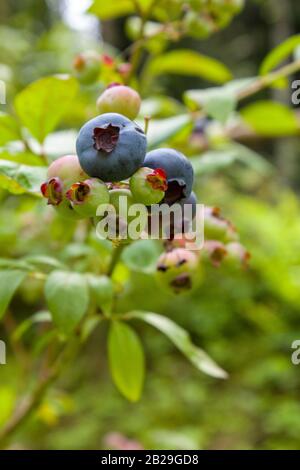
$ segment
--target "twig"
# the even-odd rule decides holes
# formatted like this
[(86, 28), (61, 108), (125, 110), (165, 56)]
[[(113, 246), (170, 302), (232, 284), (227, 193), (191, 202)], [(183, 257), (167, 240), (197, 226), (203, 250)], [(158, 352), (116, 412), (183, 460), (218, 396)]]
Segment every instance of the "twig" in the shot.
[(34, 410), (38, 407), (48, 387), (53, 381), (56, 378), (57, 374), (53, 371), (41, 381), (37, 385), (33, 392), (24, 399), (16, 409), (13, 415), (0, 432), (0, 448), (4, 448), (8, 440), (21, 426), (31, 415)]
[(119, 245), (115, 247), (114, 247), (110, 263), (107, 271), (107, 275), (111, 277), (116, 266), (119, 260), (124, 247), (123, 245)]
[(300, 70), (300, 60), (297, 60), (280, 68), (277, 70), (267, 75), (260, 77), (256, 80), (251, 83), (248, 87), (246, 87), (239, 92), (237, 96), (238, 100), (242, 100), (255, 94), (270, 86), (275, 82), (281, 78), (287, 77)]
[(38, 407), (43, 399), (48, 388), (58, 377), (62, 371), (68, 364), (71, 357), (76, 353), (79, 346), (77, 335), (72, 339), (76, 341), (69, 341), (65, 343), (63, 349), (57, 354), (56, 358), (51, 365), (44, 366), (41, 372), (39, 380), (32, 392), (25, 397), (16, 408), (12, 416), (0, 431), (0, 448), (4, 449), (10, 439), (29, 418)]
[(128, 79), (129, 83), (132, 78), (136, 72), (139, 67), (140, 62), (143, 51), (143, 47), (145, 42), (145, 27), (148, 19), (157, 0), (152, 0), (147, 10), (148, 11), (143, 11), (140, 7), (138, 0), (133, 0), (136, 10), (140, 17), (141, 21), (140, 29), (137, 40), (133, 46), (133, 51), (130, 59), (131, 67), (130, 73)]

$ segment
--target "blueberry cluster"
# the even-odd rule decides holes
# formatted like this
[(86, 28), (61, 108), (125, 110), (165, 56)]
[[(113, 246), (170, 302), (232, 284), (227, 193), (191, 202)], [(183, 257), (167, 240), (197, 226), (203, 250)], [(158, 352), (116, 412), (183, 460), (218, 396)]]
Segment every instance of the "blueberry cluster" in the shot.
[[(118, 219), (118, 225), (126, 225), (130, 222), (129, 209), (135, 203), (141, 204), (145, 210), (146, 217), (144, 230), (152, 230), (152, 207), (181, 207), (179, 222), (168, 219), (168, 239), (165, 243), (166, 252), (158, 259), (157, 274), (166, 286), (176, 292), (182, 292), (194, 286), (200, 278), (198, 264), (200, 253), (197, 247), (187, 250), (185, 237), (196, 214), (197, 199), (192, 191), (194, 175), (191, 163), (181, 152), (170, 148), (161, 148), (147, 152), (147, 138), (142, 128), (128, 116), (135, 118), (140, 108), (140, 97), (134, 90), (125, 86), (114, 85), (106, 90), (99, 98), (97, 104), (99, 109), (107, 111), (85, 123), (79, 132), (76, 144), (77, 155), (67, 155), (57, 159), (48, 168), (48, 177), (41, 187), (42, 194), (48, 201), (63, 217), (75, 219), (88, 218), (95, 218), (99, 206), (111, 204)], [(205, 233), (206, 239), (214, 242), (206, 242), (203, 252), (203, 259), (208, 259), (216, 266), (230, 251), (233, 258), (242, 258), (246, 256), (238, 245), (235, 228), (214, 209), (207, 208), (205, 214), (206, 220)], [(130, 243), (130, 236), (115, 234), (107, 237), (115, 243)], [(122, 202), (125, 197), (126, 203), (126, 220), (120, 219), (124, 214)], [(159, 231), (161, 236), (164, 229), (161, 224)], [(187, 221), (186, 209), (187, 204), (189, 208)]]
[[(137, 92), (129, 87), (115, 84), (106, 89), (98, 99), (97, 103), (98, 109), (105, 112), (87, 122), (80, 130), (76, 144), (77, 156), (70, 155), (59, 158), (51, 164), (48, 170), (48, 179), (41, 187), (42, 193), (48, 200), (62, 215), (73, 218), (94, 217), (98, 206), (113, 201), (117, 205), (116, 193), (128, 197), (129, 202), (135, 202), (143, 204), (148, 207), (163, 202), (171, 205), (177, 202), (182, 203), (191, 197), (193, 181), (193, 169), (188, 159), (181, 153), (172, 149), (158, 149), (146, 153), (147, 143), (146, 135), (141, 127), (128, 117), (135, 118), (140, 110), (140, 98)], [(194, 195), (191, 200), (196, 203)]]

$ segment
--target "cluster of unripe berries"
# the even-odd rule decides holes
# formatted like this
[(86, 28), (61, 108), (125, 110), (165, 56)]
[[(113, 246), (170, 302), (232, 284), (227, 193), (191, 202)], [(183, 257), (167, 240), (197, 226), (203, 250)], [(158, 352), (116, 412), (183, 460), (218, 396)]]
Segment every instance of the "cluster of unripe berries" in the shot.
[(127, 79), (131, 71), (131, 64), (126, 62), (118, 63), (112, 56), (105, 54), (101, 54), (93, 50), (88, 51), (76, 55), (73, 61), (73, 73), (74, 75), (82, 85), (92, 85), (102, 78), (106, 79), (106, 75), (111, 77), (112, 76), (123, 81)]
[(241, 10), (244, 4), (244, 0), (188, 0), (189, 7), (186, 12), (184, 19), (184, 24), (190, 36), (198, 38), (206, 37), (227, 26), (235, 15)]
[[(57, 159), (48, 168), (48, 180), (41, 185), (41, 192), (48, 201), (62, 216), (75, 219), (86, 218), (95, 218), (99, 206), (110, 204), (115, 208), (117, 218), (120, 213), (121, 196), (126, 199), (126, 208), (135, 203), (142, 204), (149, 215), (148, 225), (152, 225), (150, 209), (153, 204), (172, 206), (176, 203), (183, 207), (182, 219), (178, 227), (172, 226), (171, 235), (166, 247), (167, 251), (158, 261), (157, 274), (163, 277), (165, 283), (177, 293), (191, 288), (195, 281), (199, 258), (199, 253), (185, 249), (184, 229), (185, 205), (189, 204), (192, 208), (190, 218), (193, 219), (197, 202), (195, 195), (192, 191), (194, 174), (191, 163), (181, 152), (168, 148), (157, 149), (146, 153), (147, 142), (146, 135), (140, 126), (132, 120), (137, 116), (140, 106), (140, 96), (129, 87), (116, 85), (105, 90), (98, 100), (98, 108), (104, 113), (87, 122), (80, 130), (76, 144), (77, 155), (67, 155)], [(232, 226), (215, 212), (207, 215), (207, 237), (214, 240), (221, 245), (235, 240), (235, 232)], [(206, 248), (207, 255), (214, 261), (228, 250), (219, 246)], [(112, 241), (116, 243), (129, 243), (131, 238), (116, 237)]]
[[(165, 286), (170, 290), (176, 293), (181, 293), (191, 289), (199, 284), (203, 278), (203, 268), (211, 266), (216, 267), (223, 265), (230, 270), (234, 270), (247, 267), (250, 256), (249, 252), (245, 248), (239, 241), (239, 237), (235, 228), (231, 222), (221, 216), (218, 208), (206, 207), (204, 217), (204, 244), (200, 251), (191, 243), (191, 239), (187, 240), (185, 233), (176, 233), (172, 239), (165, 242), (165, 251), (160, 257), (157, 264), (157, 275), (161, 285)], [(188, 242), (192, 249), (186, 249)]]
[(153, 12), (153, 17), (161, 22), (165, 22), (171, 25), (181, 33), (197, 38), (203, 38), (208, 36), (225, 27), (242, 8), (244, 4), (244, 0), (188, 0), (184, 1), (180, 0), (161, 0)]

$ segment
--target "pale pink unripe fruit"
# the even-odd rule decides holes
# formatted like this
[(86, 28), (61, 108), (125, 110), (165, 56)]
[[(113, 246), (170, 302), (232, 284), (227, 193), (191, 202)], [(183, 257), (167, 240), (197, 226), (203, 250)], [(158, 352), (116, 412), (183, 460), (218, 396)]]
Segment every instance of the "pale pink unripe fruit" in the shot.
[(82, 181), (88, 178), (88, 175), (84, 172), (79, 163), (78, 155), (65, 155), (53, 161), (49, 167), (47, 173), (48, 179), (55, 178), (59, 178), (62, 182), (64, 188), (67, 189), (74, 183), (78, 181)]
[(118, 113), (123, 115), (127, 117), (132, 120), (136, 118), (139, 112), (141, 104), (141, 99), (139, 95), (136, 91), (131, 88), (127, 86), (117, 84), (113, 84), (113, 85), (107, 88), (99, 97), (97, 101), (97, 106), (98, 110), (101, 114), (108, 113)]
[(227, 266), (247, 268), (251, 256), (250, 254), (244, 246), (237, 242), (232, 242), (226, 245), (227, 255), (225, 260)]
[(181, 248), (177, 248), (169, 252), (163, 253), (159, 258), (157, 264), (156, 273), (159, 284), (168, 290), (177, 294), (189, 291), (198, 285), (201, 279), (201, 271), (199, 268), (199, 261), (198, 257), (194, 252)]
[(86, 174), (82, 169), (79, 163), (78, 157), (75, 155), (67, 155), (62, 157), (61, 157), (52, 162), (47, 171), (47, 179), (41, 186), (41, 192), (44, 198), (48, 199), (48, 204), (52, 205), (62, 216), (76, 220), (81, 217), (81, 216), (74, 211), (70, 202), (66, 197), (66, 192), (73, 183), (82, 181), (88, 178)]

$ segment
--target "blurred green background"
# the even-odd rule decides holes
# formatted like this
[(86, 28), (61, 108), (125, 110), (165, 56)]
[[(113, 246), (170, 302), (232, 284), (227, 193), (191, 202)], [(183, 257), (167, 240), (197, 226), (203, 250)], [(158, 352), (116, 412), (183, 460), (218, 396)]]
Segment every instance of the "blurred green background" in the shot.
[[(300, 146), (298, 137), (281, 139), (259, 139), (251, 141), (250, 146), (261, 154), (275, 167), (271, 177), (262, 176), (248, 168), (232, 166), (225, 170), (197, 178), (197, 193), (202, 203), (221, 207), (224, 215), (232, 220), (240, 232), (242, 241), (252, 255), (249, 271), (238, 272), (212, 269), (207, 271), (203, 285), (189, 296), (177, 297), (160, 292), (154, 279), (147, 274), (133, 273), (133, 281), (119, 301), (118, 311), (126, 311), (134, 303), (141, 308), (168, 315), (191, 332), (194, 341), (208, 351), (230, 375), (228, 381), (217, 381), (201, 374), (186, 362), (167, 340), (149, 327), (137, 324), (145, 343), (148, 370), (144, 393), (138, 404), (130, 404), (118, 394), (109, 377), (106, 360), (105, 330), (97, 329), (75, 363), (49, 393), (38, 411), (14, 440), (14, 448), (71, 449), (126, 448), (143, 447), (149, 449), (300, 449), (300, 368), (291, 363), (291, 343), (300, 337), (300, 271), (299, 164)], [(123, 19), (101, 25), (95, 17), (84, 15), (85, 2), (45, 0), (10, 0), (0, 2), (0, 78), (7, 83), (7, 105), (0, 108), (5, 111), (12, 107), (13, 96), (28, 83), (44, 75), (70, 72), (75, 53), (88, 49), (102, 49), (103, 38), (110, 46), (105, 46), (107, 52), (126, 48), (129, 42), (123, 31)], [(284, 2), (249, 0), (243, 12), (235, 18), (228, 28), (203, 41), (186, 39), (172, 47), (190, 47), (222, 60), (233, 72), (235, 77), (254, 76), (263, 58), (271, 48), (300, 29), (300, 5), (297, 0)], [(48, 224), (44, 204), (28, 196), (12, 196), (0, 190), (0, 256), (20, 256), (26, 253), (63, 253), (67, 257), (81, 258), (76, 248), (82, 237), (79, 228), (74, 239), (72, 226), (65, 227), (58, 219)], [(7, 365), (0, 368), (0, 424), (5, 421), (23, 384), (30, 385), (32, 377), (25, 368), (21, 369), (19, 357), (23, 353), (8, 346)], [(30, 280), (24, 284), (10, 307), (17, 321), (43, 308), (40, 281)], [(185, 89), (205, 87), (207, 83), (197, 78), (172, 76), (164, 78), (157, 86), (179, 101)], [(75, 128), (96, 112), (90, 100), (95, 90), (89, 90), (82, 94), (74, 112), (66, 119), (62, 128)], [(273, 96), (283, 102), (290, 103), (290, 90), (262, 92), (262, 97)], [(92, 238), (87, 246), (85, 255), (93, 259), (93, 250), (102, 250)], [(8, 321), (0, 330), (0, 337), (5, 339), (13, 325)], [(28, 349), (36, 338), (34, 332), (26, 338)], [(34, 352), (38, 357), (40, 344), (35, 344)]]

